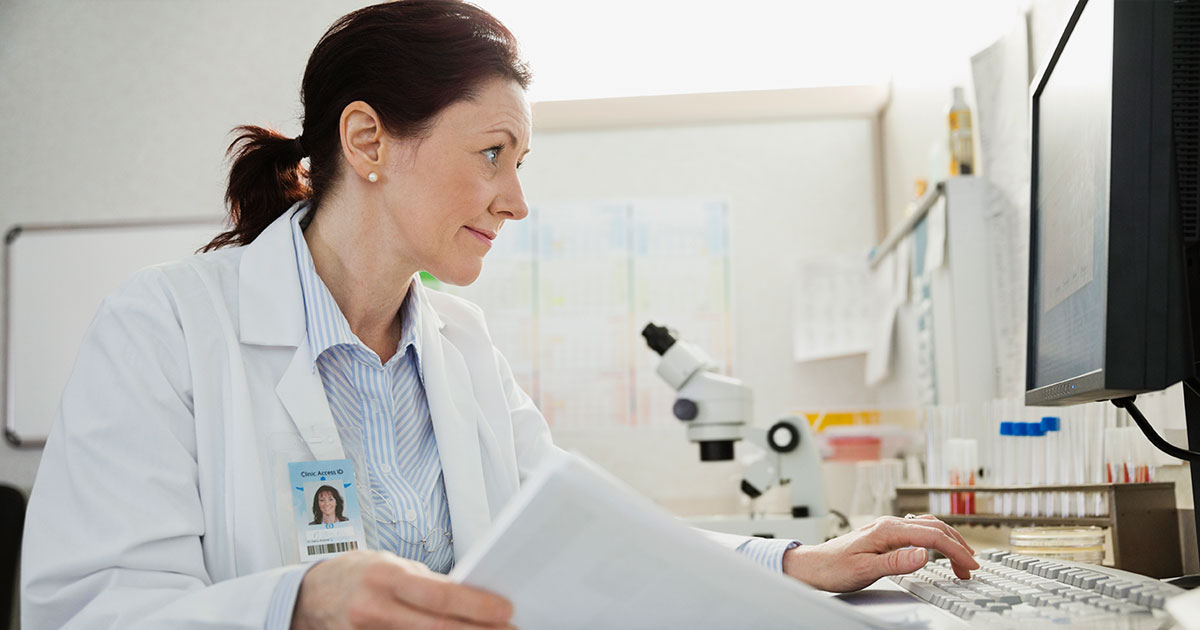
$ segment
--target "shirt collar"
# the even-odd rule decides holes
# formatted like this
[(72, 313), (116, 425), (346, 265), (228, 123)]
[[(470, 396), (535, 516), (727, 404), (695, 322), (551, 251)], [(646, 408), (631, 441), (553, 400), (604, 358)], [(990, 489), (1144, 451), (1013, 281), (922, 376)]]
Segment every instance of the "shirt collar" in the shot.
[[(306, 203), (291, 219), (291, 227), (305, 311), (307, 334), (314, 364), (326, 350), (339, 345), (366, 347), (352, 331), (348, 322), (325, 284), (317, 272), (303, 233), (305, 218), (311, 210), (311, 205)], [(403, 331), (397, 354), (406, 352), (409, 345), (413, 346), (415, 352), (420, 356), (421, 302), (420, 292), (414, 286), (417, 276), (413, 276), (401, 308)]]

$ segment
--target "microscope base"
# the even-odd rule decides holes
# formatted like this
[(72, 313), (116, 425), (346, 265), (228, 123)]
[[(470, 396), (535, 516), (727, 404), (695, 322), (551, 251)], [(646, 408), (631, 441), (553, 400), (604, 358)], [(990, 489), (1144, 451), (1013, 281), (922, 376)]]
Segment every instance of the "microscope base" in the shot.
[(828, 516), (801, 518), (795, 518), (782, 515), (751, 518), (744, 516), (706, 516), (688, 517), (681, 520), (692, 526), (712, 531), (750, 536), (757, 536), (795, 540), (807, 545), (819, 544), (825, 541), (830, 531), (830, 521)]

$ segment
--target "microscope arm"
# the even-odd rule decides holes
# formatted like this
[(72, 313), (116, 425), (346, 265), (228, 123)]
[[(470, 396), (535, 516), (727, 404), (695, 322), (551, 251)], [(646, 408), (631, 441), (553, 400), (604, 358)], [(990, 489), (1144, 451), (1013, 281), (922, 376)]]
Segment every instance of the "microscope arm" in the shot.
[(746, 426), (742, 427), (742, 439), (758, 446), (763, 451), (745, 470), (742, 485), (742, 491), (754, 499), (777, 484), (789, 484), (793, 517), (819, 517), (827, 514), (821, 472), (821, 455), (805, 418), (787, 417), (781, 419), (767, 430)]

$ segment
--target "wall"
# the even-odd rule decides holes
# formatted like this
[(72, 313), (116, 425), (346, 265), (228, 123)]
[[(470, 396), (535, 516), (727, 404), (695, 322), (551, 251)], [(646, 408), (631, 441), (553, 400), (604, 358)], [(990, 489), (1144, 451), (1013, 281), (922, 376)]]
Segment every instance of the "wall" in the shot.
[[(684, 196), (727, 200), (730, 207), (735, 375), (754, 387), (757, 423), (767, 425), (787, 409), (874, 405), (877, 397), (863, 387), (863, 358), (857, 357), (798, 364), (791, 359), (791, 282), (797, 263), (804, 257), (838, 254), (863, 254), (873, 244), (875, 190), (872, 179), (870, 123), (865, 119), (754, 122), (700, 126), (624, 129), (536, 134), (523, 178), (529, 198), (544, 201)], [(568, 434), (555, 435), (561, 444), (583, 451), (642, 491), (682, 511), (737, 508), (735, 464), (699, 465), (695, 446), (685, 442), (683, 426), (664, 432)]]
[[(335, 17), (356, 6), (357, 2), (290, 2), (282, 12), (280, 3), (170, 3), (54, 1), (0, 4), (0, 146), (17, 147), (0, 156), (0, 226), (29, 222), (65, 222), (102, 219), (216, 215), (222, 211), (224, 153), (232, 126), (249, 123), (273, 125), (289, 135), (298, 132), (298, 84), (310, 47)], [(758, 389), (757, 409), (766, 418), (795, 405), (855, 405), (875, 402), (860, 386), (863, 360), (855, 357), (799, 367), (790, 361), (788, 274), (802, 255), (866, 251), (876, 232), (870, 131), (866, 120), (857, 120), (748, 122), (681, 128), (535, 132), (535, 152), (524, 172), (527, 195), (532, 202), (638, 196), (714, 196), (727, 199), (732, 210), (737, 361), (741, 375)], [(32, 483), (39, 452), (15, 450), (0, 444), (0, 480), (28, 489)], [(690, 461), (693, 448), (678, 438)]]
[[(51, 2), (19, 1), (0, 3), (0, 145), (8, 149), (0, 155), (0, 227), (21, 223), (180, 216), (219, 216), (223, 211), (224, 152), (232, 126), (248, 123), (269, 124), (294, 134), (298, 128), (298, 83), (312, 45), (332, 20), (360, 3), (305, 0), (288, 4), (293, 10), (279, 12), (279, 3), (211, 3), (55, 0)], [(39, 452), (13, 449), (0, 444), (0, 480), (27, 489), (32, 483)]]

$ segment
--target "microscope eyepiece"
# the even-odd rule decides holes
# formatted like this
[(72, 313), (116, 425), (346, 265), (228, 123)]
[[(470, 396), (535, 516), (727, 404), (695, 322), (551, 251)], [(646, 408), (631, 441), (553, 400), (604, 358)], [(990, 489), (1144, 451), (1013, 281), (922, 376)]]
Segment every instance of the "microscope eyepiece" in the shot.
[(642, 332), (642, 334), (651, 349), (655, 351), (658, 355), (663, 355), (677, 340), (666, 327), (657, 326), (652, 323), (648, 323)]

